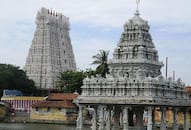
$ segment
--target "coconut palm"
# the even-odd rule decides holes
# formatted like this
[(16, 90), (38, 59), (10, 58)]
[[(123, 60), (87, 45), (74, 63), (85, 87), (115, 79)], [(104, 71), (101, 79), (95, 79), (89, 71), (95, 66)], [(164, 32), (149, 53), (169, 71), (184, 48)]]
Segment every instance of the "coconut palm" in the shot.
[(91, 57), (94, 59), (94, 60), (92, 64), (97, 64), (98, 65), (96, 69), (96, 73), (99, 74), (101, 74), (102, 77), (106, 77), (106, 74), (109, 73), (108, 62), (107, 64), (108, 60), (109, 51), (101, 50), (99, 50), (99, 53)]

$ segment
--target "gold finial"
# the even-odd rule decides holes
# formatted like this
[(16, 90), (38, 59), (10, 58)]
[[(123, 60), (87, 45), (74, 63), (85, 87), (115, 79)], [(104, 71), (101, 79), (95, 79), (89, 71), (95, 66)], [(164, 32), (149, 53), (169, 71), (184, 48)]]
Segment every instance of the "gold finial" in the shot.
[(137, 8), (136, 13), (139, 14), (139, 8), (140, 0), (136, 0)]

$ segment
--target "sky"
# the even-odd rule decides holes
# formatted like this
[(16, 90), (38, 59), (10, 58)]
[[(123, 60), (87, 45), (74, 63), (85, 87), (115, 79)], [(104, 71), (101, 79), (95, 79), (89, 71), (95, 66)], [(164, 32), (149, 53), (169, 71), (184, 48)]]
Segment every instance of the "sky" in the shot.
[[(79, 70), (83, 70), (91, 68), (96, 68), (91, 64), (93, 60), (92, 56), (98, 53), (99, 49), (109, 50), (110, 54), (109, 58), (111, 59), (114, 48), (116, 47), (122, 32), (124, 23), (128, 21), (128, 19), (132, 18), (136, 9), (136, 0), (0, 0), (0, 63), (11, 64), (22, 67), (23, 69), (28, 52), (31, 45), (34, 33), (36, 27), (35, 22), (37, 11), (44, 7), (63, 14), (70, 18), (70, 34), (77, 67)], [(139, 7), (140, 13), (142, 18), (148, 21), (152, 38), (159, 55), (159, 59), (165, 63), (166, 56), (168, 58), (169, 66), (168, 75), (173, 76), (173, 70), (176, 74), (176, 79), (180, 77), (187, 85), (191, 85), (191, 7), (190, 9), (191, 0), (141, 0)], [(162, 72), (164, 76), (165, 67), (163, 67)]]

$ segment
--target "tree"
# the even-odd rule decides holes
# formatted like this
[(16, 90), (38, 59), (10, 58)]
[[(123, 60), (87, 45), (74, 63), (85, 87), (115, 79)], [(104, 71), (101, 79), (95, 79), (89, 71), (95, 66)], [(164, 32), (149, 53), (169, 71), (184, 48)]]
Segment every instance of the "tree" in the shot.
[(13, 65), (7, 64), (0, 64), (0, 90), (1, 94), (4, 89), (17, 90), (18, 90), (22, 91), (25, 95), (29, 95), (33, 93), (36, 89), (35, 85), (34, 87), (34, 82), (27, 77), (25, 72), (18, 67)]
[(102, 77), (106, 77), (106, 74), (109, 73), (108, 62), (107, 64), (108, 60), (109, 51), (101, 50), (99, 50), (99, 53), (91, 57), (94, 59), (94, 60), (92, 64), (98, 64), (97, 69), (96, 67), (96, 72), (97, 74), (101, 74)]
[(59, 90), (64, 92), (67, 93), (72, 93), (76, 91), (79, 93), (81, 93), (81, 87), (83, 84), (83, 79), (88, 76), (89, 78), (91, 75), (95, 75), (95, 71), (89, 70), (84, 71), (86, 72), (80, 71), (68, 71), (60, 73), (60, 75), (58, 77), (57, 88), (59, 88)]

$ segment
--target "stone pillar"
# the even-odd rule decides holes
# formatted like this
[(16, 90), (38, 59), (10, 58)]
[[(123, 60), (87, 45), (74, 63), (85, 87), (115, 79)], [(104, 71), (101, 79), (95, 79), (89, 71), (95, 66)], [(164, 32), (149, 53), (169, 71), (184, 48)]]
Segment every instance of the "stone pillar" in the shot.
[(123, 109), (123, 130), (129, 130), (129, 126), (128, 117), (128, 107), (126, 105)]
[(93, 130), (97, 130), (97, 106), (94, 106), (94, 111), (92, 119), (92, 124), (91, 129)]
[(178, 109), (177, 108), (173, 108), (173, 130), (179, 130), (179, 129), (178, 126), (179, 128), (178, 123)]
[(184, 130), (189, 130), (189, 118), (188, 120), (189, 114), (188, 109), (185, 109), (184, 112)]
[(108, 105), (107, 110), (105, 115), (106, 117), (105, 116), (106, 123), (106, 130), (111, 130), (111, 109)]
[(120, 124), (119, 126), (120, 122), (120, 108), (116, 106), (115, 106), (113, 118), (114, 118), (114, 122), (113, 125), (112, 130), (119, 130), (120, 128)]
[(148, 117), (147, 130), (153, 130), (153, 107), (149, 106), (148, 109)]
[(162, 112), (161, 113), (161, 125), (160, 130), (166, 130), (166, 107), (161, 107)]
[(76, 126), (77, 126), (76, 130), (83, 130), (83, 106), (81, 105), (79, 105), (79, 110), (78, 117), (76, 122)]
[(100, 109), (99, 114), (99, 126), (98, 130), (105, 130), (105, 126), (104, 117), (104, 107), (106, 107), (102, 105), (100, 106), (99, 107), (99, 111)]
[(135, 108), (136, 120), (136, 124), (135, 125), (137, 129), (138, 130), (142, 130), (144, 126), (143, 125), (143, 114), (144, 110), (141, 106), (140, 108)]

